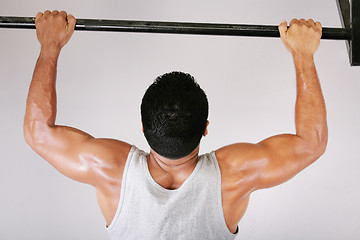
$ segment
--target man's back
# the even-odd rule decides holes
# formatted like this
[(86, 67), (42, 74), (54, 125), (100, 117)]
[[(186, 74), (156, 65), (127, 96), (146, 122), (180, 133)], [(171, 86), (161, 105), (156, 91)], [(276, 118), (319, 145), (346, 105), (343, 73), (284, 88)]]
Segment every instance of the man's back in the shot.
[(194, 169), (188, 178), (176, 189), (168, 189), (163, 187), (154, 180), (148, 168), (148, 160), (149, 154), (142, 151), (133, 146), (127, 159), (122, 180), (122, 186), (118, 208), (115, 216), (111, 224), (108, 228), (111, 239), (118, 239), (125, 235), (129, 239), (171, 239), (174, 235), (178, 239), (202, 239), (207, 240), (214, 239), (234, 239), (236, 235), (231, 233), (227, 227), (223, 215), (221, 195), (221, 176), (216, 157), (214, 152), (200, 156)]

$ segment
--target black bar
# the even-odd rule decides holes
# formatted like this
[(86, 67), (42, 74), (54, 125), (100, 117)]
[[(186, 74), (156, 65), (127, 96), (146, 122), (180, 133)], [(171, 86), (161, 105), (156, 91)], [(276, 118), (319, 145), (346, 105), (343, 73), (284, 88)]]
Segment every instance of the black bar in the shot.
[[(231, 36), (273, 37), (279, 37), (278, 27), (273, 25), (255, 25), (233, 24), (196, 23), (180, 22), (166, 22), (144, 21), (112, 20), (90, 19), (78, 19), (74, 30), (85, 31), (99, 31), (122, 32), (138, 32), (159, 33), (182, 34), (214, 35)], [(0, 28), (10, 28), (31, 29), (35, 29), (35, 17), (8, 17), (0, 16)], [(322, 39), (343, 40), (351, 40), (351, 29), (345, 28), (328, 28), (324, 27), (323, 32)]]
[(350, 19), (351, 18), (350, 13), (350, 4), (349, 0), (337, 0), (337, 5), (339, 13), (341, 19), (342, 27), (345, 28), (351, 28), (351, 24)]
[(360, 0), (351, 0), (349, 3), (349, 0), (337, 0), (337, 3), (341, 21), (343, 27), (351, 30), (350, 35), (351, 33), (350, 39), (348, 40), (346, 45), (348, 50), (349, 58), (351, 66), (360, 66)]
[(351, 24), (351, 31), (350, 50), (350, 54), (349, 52), (351, 66), (360, 66), (360, 0), (351, 0), (351, 7), (350, 5), (351, 16), (350, 20)]

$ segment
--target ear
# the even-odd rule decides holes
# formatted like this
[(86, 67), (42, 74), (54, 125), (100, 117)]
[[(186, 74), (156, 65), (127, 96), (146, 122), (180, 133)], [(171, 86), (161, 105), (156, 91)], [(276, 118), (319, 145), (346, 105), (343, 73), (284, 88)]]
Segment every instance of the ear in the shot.
[(204, 138), (208, 133), (208, 129), (209, 121), (207, 121), (206, 127), (204, 132), (203, 134)]

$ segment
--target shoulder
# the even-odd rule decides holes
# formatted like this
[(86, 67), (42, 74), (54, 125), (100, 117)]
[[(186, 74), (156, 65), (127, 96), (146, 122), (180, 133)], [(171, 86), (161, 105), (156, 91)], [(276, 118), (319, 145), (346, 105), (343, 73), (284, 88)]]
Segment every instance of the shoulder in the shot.
[(98, 138), (94, 138), (89, 140), (82, 150), (83, 158), (87, 158), (88, 161), (94, 164), (94, 167), (104, 167), (115, 168), (118, 166), (125, 164), (128, 155), (132, 148), (132, 145), (115, 139)]
[(237, 181), (247, 182), (250, 184), (255, 184), (257, 177), (261, 170), (266, 164), (266, 158), (264, 158), (264, 151), (262, 147), (257, 144), (245, 143), (236, 143), (238, 144), (229, 145), (221, 148), (215, 151), (216, 156), (219, 165), (223, 180), (228, 180), (232, 182), (239, 182)]
[(246, 168), (253, 168), (260, 167), (262, 162), (264, 161), (264, 149), (257, 144), (247, 143), (238, 143), (223, 147), (215, 151), (216, 156), (218, 160), (219, 164), (227, 168), (230, 168), (234, 170), (240, 170)]
[(88, 157), (91, 164), (91, 169), (92, 169), (96, 187), (100, 187), (104, 185), (113, 184), (116, 182), (121, 181), (122, 176), (125, 166), (129, 154), (135, 147), (127, 143), (118, 140), (112, 139), (93, 139), (88, 142), (89, 151), (84, 152), (91, 153)]

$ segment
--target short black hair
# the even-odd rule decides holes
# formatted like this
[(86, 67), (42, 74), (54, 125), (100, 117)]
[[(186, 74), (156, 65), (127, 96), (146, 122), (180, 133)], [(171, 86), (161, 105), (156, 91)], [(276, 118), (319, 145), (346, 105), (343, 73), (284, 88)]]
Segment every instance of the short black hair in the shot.
[(181, 72), (170, 72), (157, 77), (153, 83), (146, 91), (143, 97), (141, 107), (141, 114), (145, 138), (152, 149), (157, 153), (164, 157), (171, 159), (178, 159), (188, 155), (198, 146), (206, 128), (208, 115), (208, 101), (205, 93), (196, 82), (194, 78), (190, 74)]

